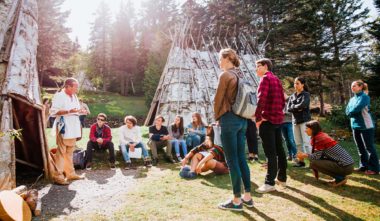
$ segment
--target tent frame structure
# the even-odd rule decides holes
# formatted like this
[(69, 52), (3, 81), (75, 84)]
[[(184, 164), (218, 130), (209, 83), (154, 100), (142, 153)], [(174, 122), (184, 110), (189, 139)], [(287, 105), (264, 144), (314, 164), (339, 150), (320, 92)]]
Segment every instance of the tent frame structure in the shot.
[(259, 79), (255, 73), (256, 66), (255, 63), (257, 59), (262, 58), (262, 52), (264, 47), (255, 47), (258, 46), (255, 38), (250, 35), (243, 33), (236, 34), (235, 31), (232, 38), (220, 37), (209, 38), (200, 34), (195, 39), (191, 33), (192, 23), (192, 19), (188, 19), (183, 23), (176, 26), (174, 33), (170, 35), (172, 43), (166, 63), (162, 73), (146, 119), (144, 125), (148, 126), (153, 124), (155, 116), (162, 115), (166, 120), (166, 124), (173, 122), (176, 115), (180, 115), (184, 117), (185, 124), (191, 122), (191, 116), (193, 112), (198, 112), (202, 114), (203, 121), (208, 124), (214, 122), (213, 102), (217, 87), (218, 77), (221, 72), (219, 65), (219, 51), (224, 48), (231, 48), (237, 51), (240, 56), (241, 65), (239, 67), (247, 80), (251, 81), (257, 89)]

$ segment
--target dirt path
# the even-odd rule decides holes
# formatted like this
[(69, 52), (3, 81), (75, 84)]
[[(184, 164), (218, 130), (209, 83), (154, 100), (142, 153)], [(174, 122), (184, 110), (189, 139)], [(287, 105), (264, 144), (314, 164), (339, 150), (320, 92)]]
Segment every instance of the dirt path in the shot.
[[(35, 220), (48, 220), (54, 218), (61, 220), (75, 220), (76, 217), (81, 217), (92, 214), (92, 215), (97, 214), (104, 217), (108, 217), (118, 210), (125, 202), (125, 195), (131, 191), (134, 190), (141, 178), (145, 178), (148, 171), (146, 168), (139, 168), (136, 170), (125, 170), (118, 168), (115, 170), (100, 170), (84, 171), (86, 178), (83, 180), (76, 181), (67, 186), (62, 186), (50, 184), (41, 188), (39, 191), (40, 196), (42, 200), (42, 216), (34, 219)], [(154, 173), (159, 173), (160, 169), (156, 168), (149, 169), (149, 174)]]

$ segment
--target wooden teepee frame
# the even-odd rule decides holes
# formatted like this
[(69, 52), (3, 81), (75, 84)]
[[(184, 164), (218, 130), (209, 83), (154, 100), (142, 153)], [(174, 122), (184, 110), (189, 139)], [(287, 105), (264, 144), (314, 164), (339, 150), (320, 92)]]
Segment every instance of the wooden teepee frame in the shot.
[(37, 53), (38, 37), (38, 27), (37, 23), (38, 9), (36, 0), (3, 0), (0, 6), (0, 86), (1, 93), (0, 102), (0, 131), (5, 132), (12, 129), (22, 129), (21, 141), (15, 141), (7, 134), (4, 136), (0, 137), (0, 190), (14, 188), (16, 185), (16, 163), (41, 172), (48, 178), (50, 177), (50, 170), (48, 162), (49, 156), (47, 142), (44, 129), (44, 115), (38, 78), (36, 57)]
[(216, 37), (212, 39), (205, 36), (199, 35), (196, 42), (190, 31), (192, 26), (192, 19), (187, 19), (183, 24), (179, 25), (175, 28), (175, 32), (172, 36), (172, 43), (168, 57), (146, 119), (145, 125), (152, 125), (156, 115), (162, 115), (166, 120), (167, 125), (174, 121), (175, 115), (179, 115), (183, 116), (186, 124), (191, 121), (191, 116), (193, 112), (200, 112), (205, 123), (210, 123), (214, 122), (213, 103), (218, 81), (218, 77), (220, 73), (218, 53), (222, 48), (232, 48), (236, 50), (240, 56), (241, 60), (241, 64), (240, 68), (246, 79), (253, 82), (253, 85), (258, 86), (258, 79), (255, 73), (255, 61), (262, 57), (260, 50), (253, 49), (253, 39), (248, 37), (243, 33), (232, 39)]

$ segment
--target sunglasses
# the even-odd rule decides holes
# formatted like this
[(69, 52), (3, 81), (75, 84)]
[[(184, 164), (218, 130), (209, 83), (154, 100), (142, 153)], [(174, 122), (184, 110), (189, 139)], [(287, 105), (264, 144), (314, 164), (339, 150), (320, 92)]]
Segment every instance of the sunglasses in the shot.
[(99, 118), (96, 119), (100, 121), (105, 121), (105, 119)]

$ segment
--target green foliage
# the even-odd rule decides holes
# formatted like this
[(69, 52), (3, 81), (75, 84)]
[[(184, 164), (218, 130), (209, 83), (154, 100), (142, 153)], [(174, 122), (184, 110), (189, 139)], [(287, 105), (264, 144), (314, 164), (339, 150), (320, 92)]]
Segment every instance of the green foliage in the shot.
[(22, 136), (22, 129), (17, 129), (19, 130), (13, 129), (9, 129), (8, 131), (4, 132), (0, 131), (0, 137), (2, 137), (6, 135), (9, 135), (11, 139), (17, 139), (21, 141), (22, 139), (21, 134)]
[(345, 113), (346, 107), (345, 105), (340, 105), (338, 106), (334, 106), (331, 111), (331, 114), (327, 115), (326, 118), (329, 121), (335, 126), (344, 129), (349, 129), (350, 127), (350, 121), (348, 117), (347, 117)]

